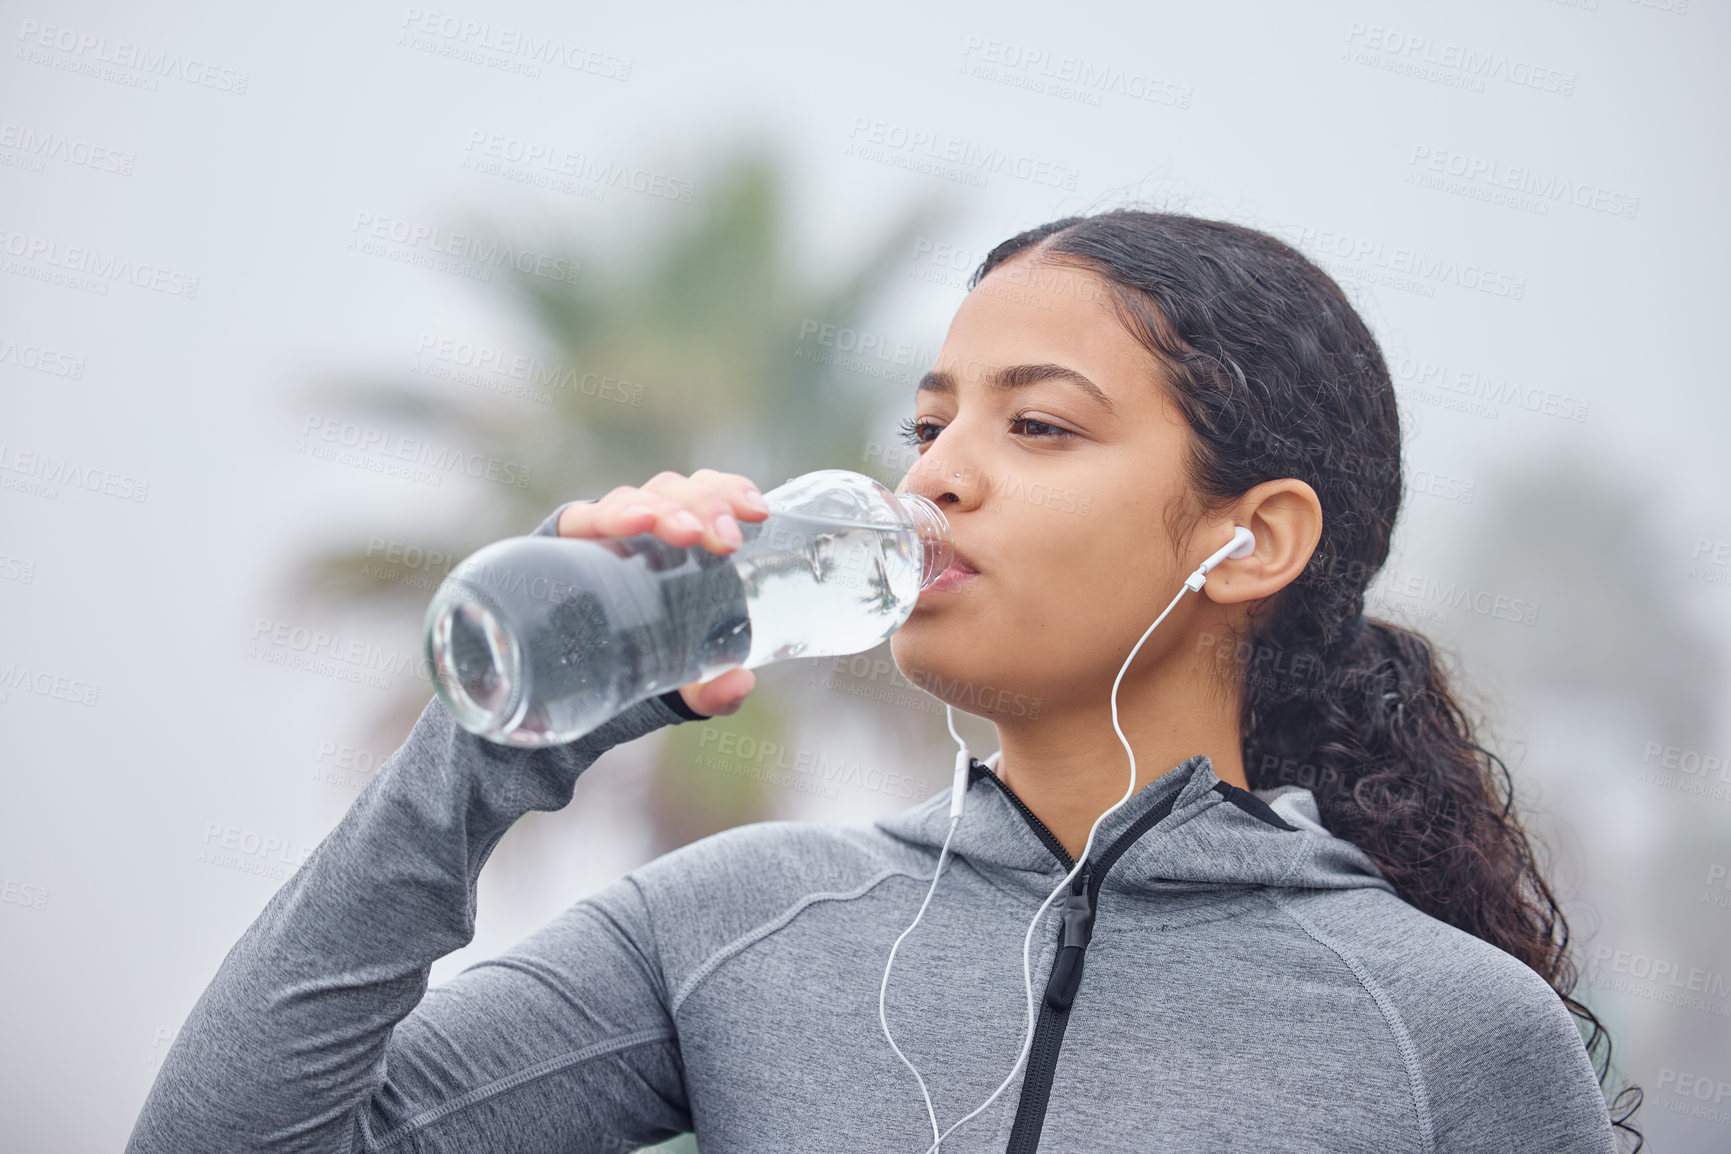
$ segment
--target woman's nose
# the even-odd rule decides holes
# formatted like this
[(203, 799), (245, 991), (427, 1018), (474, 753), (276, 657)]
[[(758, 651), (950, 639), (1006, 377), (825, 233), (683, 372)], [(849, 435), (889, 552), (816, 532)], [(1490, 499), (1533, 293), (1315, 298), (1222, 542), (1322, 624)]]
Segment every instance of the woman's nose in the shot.
[(981, 474), (978, 468), (953, 458), (941, 456), (937, 452), (927, 451), (915, 464), (904, 477), (896, 492), (912, 492), (926, 497), (940, 504), (949, 503), (970, 505), (976, 502)]

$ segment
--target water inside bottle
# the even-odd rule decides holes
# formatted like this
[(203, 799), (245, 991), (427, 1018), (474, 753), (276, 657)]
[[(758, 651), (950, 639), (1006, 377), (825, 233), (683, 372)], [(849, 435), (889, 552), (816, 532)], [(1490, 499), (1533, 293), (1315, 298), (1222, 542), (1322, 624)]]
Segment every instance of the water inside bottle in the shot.
[[(615, 556), (569, 547), (570, 541), (549, 537), (520, 538), (490, 546), (459, 566), (450, 604), (437, 606), (427, 642), (442, 696), (464, 728), (505, 743), (535, 747), (569, 741), (589, 731), (637, 700), (741, 666), (749, 668), (792, 657), (855, 654), (881, 642), (906, 620), (919, 594), (930, 550), (914, 529), (779, 511), (769, 521), (740, 523), (744, 544), (727, 556), (671, 546), (650, 534), (590, 541)], [(486, 552), (509, 546), (509, 564), (488, 562)]]
[(848, 654), (863, 651), (887, 638), (907, 617), (920, 592), (926, 550), (913, 530), (778, 512), (771, 521), (741, 524), (747, 544), (766, 531), (776, 538), (773, 553), (744, 557), (736, 564), (745, 588), (752, 633), (750, 652), (744, 663), (747, 668), (786, 658)]

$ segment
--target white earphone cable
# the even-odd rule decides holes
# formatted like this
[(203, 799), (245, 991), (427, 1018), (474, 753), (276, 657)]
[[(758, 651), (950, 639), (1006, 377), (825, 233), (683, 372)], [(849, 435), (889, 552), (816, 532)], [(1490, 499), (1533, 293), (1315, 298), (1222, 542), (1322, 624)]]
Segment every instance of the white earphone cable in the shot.
[(885, 1006), (888, 982), (895, 955), (902, 941), (917, 927), (934, 893), (945, 862), (950, 840), (960, 823), (960, 817), (951, 818), (928, 892), (915, 918), (893, 944), (880, 987), (879, 1008), (880, 1027), (895, 1053), (914, 1075), (919, 1085), (933, 1130), (935, 1148), (941, 1142), (934, 1108), (925, 1081), (917, 1069), (896, 1043), (888, 1027)]
[(887, 986), (895, 957), (901, 943), (919, 924), (934, 893), (946, 859), (950, 842), (961, 821), (960, 795), (965, 790), (966, 774), (969, 768), (969, 753), (965, 742), (956, 730), (952, 707), (946, 705), (947, 723), (951, 734), (957, 743), (956, 779), (952, 792), (951, 817), (929, 888), (916, 916), (892, 946), (880, 986), (879, 1009), (880, 1028), (893, 1050), (914, 1076), (919, 1085), (932, 1127), (935, 1145), (941, 1142), (935, 1112), (925, 1080), (895, 1041), (887, 1023), (886, 1008)]
[[(955, 728), (953, 707), (946, 702), (946, 717), (949, 731), (958, 746), (948, 828), (928, 892), (915, 918), (892, 946), (880, 988), (879, 1011), (880, 1025), (892, 1048), (917, 1079), (936, 1138), (924, 1154), (936, 1154), (944, 1140), (960, 1126), (985, 1110), (1017, 1076), (1027, 1059), (1036, 1027), (1036, 1012), (1031, 969), (1031, 940), (1046, 910), (1088, 862), (1096, 832), (1104, 820), (1131, 799), (1136, 791), (1136, 766), (1134, 750), (1120, 726), (1117, 702), (1118, 690), (1124, 676), (1145, 641), (1188, 591), (1199, 591), (1206, 582), (1206, 574), (1225, 558), (1248, 556), (1255, 539), (1248, 529), (1237, 527), (1232, 541), (1209, 557), (1185, 581), (1179, 591), (1143, 633), (1121, 667), (1113, 683), (1110, 700), (1114, 729), (1130, 760), (1129, 782), (1125, 794), (1094, 821), (1072, 868), (1044, 900), (1031, 921), (1024, 938), (1023, 965), (1027, 1015), (1024, 1038), (1017, 1060), (1008, 1075), (985, 1101), (939, 1134), (935, 1111), (924, 1079), (890, 1036), (885, 1009), (888, 979), (898, 947), (919, 923), (934, 894), (952, 838), (961, 820), (970, 760), (967, 746)], [(996, 773), (998, 753), (989, 756), (987, 765)]]
[(1135, 755), (1118, 722), (1117, 693), (1123, 677), (1143, 643), (1190, 588), (1186, 584), (1143, 634), (1131, 651), (1114, 681), (1111, 702), (1114, 728), (1130, 759), (1129, 785), (1123, 797), (1099, 816), (1091, 827), (1083, 848), (1071, 870), (1039, 907), (1025, 935), (1023, 954), (1024, 982), (1027, 1011), (1024, 1040), (1017, 1060), (1007, 1076), (987, 1099), (944, 1131), (925, 1153), (932, 1154), (939, 1149), (943, 1140), (958, 1127), (983, 1111), (1000, 1095), (1021, 1070), (1030, 1050), (1036, 1022), (1036, 1005), (1033, 992), (1030, 951), (1033, 934), (1049, 905), (1072, 881), (1076, 874), (1088, 860), (1095, 834), (1101, 823), (1134, 795), (1136, 786)]

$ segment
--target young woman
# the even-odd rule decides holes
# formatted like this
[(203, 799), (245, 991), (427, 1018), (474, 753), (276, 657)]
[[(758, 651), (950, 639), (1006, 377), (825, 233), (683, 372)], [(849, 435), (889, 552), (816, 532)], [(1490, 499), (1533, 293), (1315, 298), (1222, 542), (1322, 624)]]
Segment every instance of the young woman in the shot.
[[(181, 1030), (138, 1121), (130, 1151), (626, 1151), (692, 1130), (705, 1154), (729, 1151), (1615, 1151), (1618, 1143), (1592, 1059), (1610, 1040), (1573, 990), (1566, 925), (1497, 779), (1421, 636), (1361, 615), (1365, 586), (1385, 559), (1402, 492), (1395, 396), (1376, 342), (1332, 280), (1285, 244), (1245, 228), (1182, 216), (1119, 212), (1057, 221), (1005, 241), (983, 263), (918, 394), (907, 434), (922, 454), (902, 485), (941, 504), (959, 557), (892, 639), (895, 661), (916, 683), (995, 724), (1001, 748), (988, 764), (960, 758), (958, 787), (866, 828), (775, 821), (733, 829), (661, 857), (581, 902), (510, 952), (426, 991), (429, 965), (472, 939), (476, 878), (492, 847), (522, 813), (566, 805), (577, 776), (607, 749), (665, 725), (736, 710), (755, 680), (743, 669), (640, 703), (572, 744), (532, 751), (481, 742), (430, 702), (407, 741), (236, 945)], [(537, 531), (583, 538), (640, 534), (726, 553), (739, 543), (737, 522), (767, 515), (749, 479), (702, 469), (562, 506)]]

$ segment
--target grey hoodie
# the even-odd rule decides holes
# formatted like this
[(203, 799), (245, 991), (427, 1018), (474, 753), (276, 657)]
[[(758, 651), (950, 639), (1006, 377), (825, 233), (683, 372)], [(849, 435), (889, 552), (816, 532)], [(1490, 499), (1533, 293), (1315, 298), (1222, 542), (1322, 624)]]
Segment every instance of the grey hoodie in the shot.
[[(568, 804), (577, 777), (609, 748), (694, 716), (671, 696), (641, 702), (574, 743), (532, 751), (487, 743), (456, 726), (436, 698), (334, 830), (275, 895), (221, 965), (169, 1051), (126, 1148), (133, 1154), (259, 1151), (627, 1151), (693, 1130), (703, 1151), (922, 1153), (933, 1137), (918, 1087), (880, 1033), (877, 998), (887, 953), (924, 898), (948, 821), (948, 790), (866, 828), (774, 821), (734, 828), (660, 857), (580, 902), (510, 951), (427, 990), (429, 966), (473, 938), (476, 879), (490, 851), (519, 816)], [(1149, 783), (1100, 826), (1083, 891), (1049, 908), (1032, 952), (1039, 1025), (1025, 1070), (988, 1109), (944, 1140), (943, 1151), (1576, 1151), (1615, 1152), (1608, 1112), (1573, 1019), (1545, 981), (1509, 955), (1404, 903), (1360, 850), (1321, 827), (1312, 794), (1294, 786), (1253, 794), (1221, 782), (1200, 753)], [(898, 952), (886, 1012), (898, 1044), (924, 1075), (943, 1129), (988, 1097), (1016, 1062), (1026, 1023), (1021, 947), (1029, 918), (1072, 864), (1062, 847), (986, 765), (973, 763), (965, 813), (931, 908)]]

